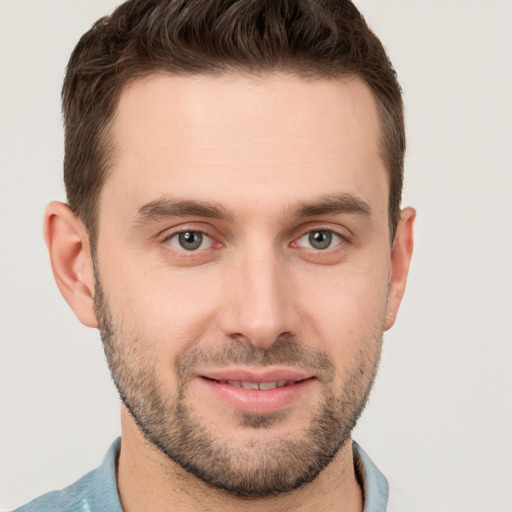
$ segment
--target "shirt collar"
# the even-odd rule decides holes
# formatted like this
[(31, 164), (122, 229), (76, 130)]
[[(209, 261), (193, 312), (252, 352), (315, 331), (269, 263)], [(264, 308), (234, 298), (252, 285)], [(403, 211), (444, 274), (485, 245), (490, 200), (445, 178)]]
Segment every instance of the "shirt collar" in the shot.
[[(118, 493), (116, 475), (117, 459), (119, 455), (121, 440), (119, 436), (110, 447), (104, 459), (102, 464), (96, 471), (94, 477), (93, 486), (94, 490), (93, 494), (95, 503), (91, 510), (97, 510), (103, 512), (123, 512), (120, 502)], [(84, 512), (90, 512), (84, 506)]]
[(354, 463), (357, 476), (362, 486), (364, 495), (364, 508), (363, 512), (385, 512), (387, 508), (389, 490), (388, 483), (385, 477), (382, 473), (360, 446), (353, 440), (353, 445)]

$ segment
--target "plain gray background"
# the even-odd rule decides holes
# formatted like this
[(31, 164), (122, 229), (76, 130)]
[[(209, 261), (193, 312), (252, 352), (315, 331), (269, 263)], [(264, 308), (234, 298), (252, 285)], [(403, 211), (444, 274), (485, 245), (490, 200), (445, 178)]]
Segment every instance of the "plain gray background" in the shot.
[[(417, 207), (416, 246), (409, 284), (397, 325), (387, 334), (381, 369), (370, 403), (353, 435), (392, 481), (397, 483), (427, 510), (439, 512), (480, 511), (508, 512), (512, 511), (512, 199), (512, 2), (508, 0), (361, 0), (356, 2), (388, 49), (404, 89), (407, 110), (408, 148), (404, 204)], [(109, 444), (119, 433), (119, 403), (107, 371), (98, 334), (80, 325), (59, 294), (54, 283), (41, 234), (43, 208), (50, 199), (65, 199), (61, 181), (62, 139), (59, 96), (66, 60), (81, 34), (101, 15), (109, 12), (117, 2), (109, 0), (0, 0), (0, 416), (0, 508), (11, 508), (49, 490), (66, 485), (99, 464)]]

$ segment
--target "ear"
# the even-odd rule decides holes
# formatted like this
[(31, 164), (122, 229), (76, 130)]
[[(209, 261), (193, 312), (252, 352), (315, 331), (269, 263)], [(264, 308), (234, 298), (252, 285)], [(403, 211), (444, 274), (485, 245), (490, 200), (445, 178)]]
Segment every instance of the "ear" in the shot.
[(44, 236), (49, 252), (53, 273), (59, 290), (78, 318), (85, 325), (91, 327), (97, 327), (98, 323), (95, 312), (93, 299), (94, 293), (94, 274), (88, 235), (82, 221), (76, 217), (66, 204), (58, 202), (52, 202), (47, 207), (44, 220)]
[(397, 227), (393, 244), (391, 258), (391, 271), (388, 296), (387, 313), (385, 325), (386, 330), (390, 329), (394, 324), (403, 295), (405, 291), (406, 283), (413, 250), (413, 226), (416, 215), (414, 208), (407, 208), (401, 211), (401, 217)]

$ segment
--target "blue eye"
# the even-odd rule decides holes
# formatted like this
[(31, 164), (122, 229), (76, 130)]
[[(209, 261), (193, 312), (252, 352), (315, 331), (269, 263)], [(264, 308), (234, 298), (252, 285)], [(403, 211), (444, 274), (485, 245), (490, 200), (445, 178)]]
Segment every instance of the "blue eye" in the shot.
[(308, 232), (299, 238), (299, 245), (317, 250), (323, 250), (328, 249), (334, 246), (339, 244), (342, 240), (341, 236), (329, 230), (316, 230)]
[(168, 238), (167, 241), (175, 248), (187, 251), (195, 251), (208, 248), (212, 245), (213, 241), (209, 236), (204, 233), (197, 231), (185, 231), (176, 233)]

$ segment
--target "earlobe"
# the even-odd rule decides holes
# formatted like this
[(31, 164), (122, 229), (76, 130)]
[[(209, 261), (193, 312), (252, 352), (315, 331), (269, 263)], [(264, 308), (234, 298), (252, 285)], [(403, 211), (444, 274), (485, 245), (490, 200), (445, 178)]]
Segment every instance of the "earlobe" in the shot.
[(413, 227), (416, 214), (414, 208), (405, 208), (401, 213), (401, 217), (397, 227), (392, 249), (391, 260), (391, 271), (388, 296), (387, 312), (385, 324), (385, 330), (390, 329), (393, 325), (397, 316), (399, 307), (405, 290), (411, 258), (413, 250)]
[(58, 202), (53, 202), (48, 205), (45, 213), (44, 226), (44, 236), (49, 252), (53, 273), (59, 290), (78, 318), (84, 325), (97, 328), (98, 324), (94, 308), (94, 272), (90, 250), (88, 234), (81, 220), (77, 218), (66, 204)]

